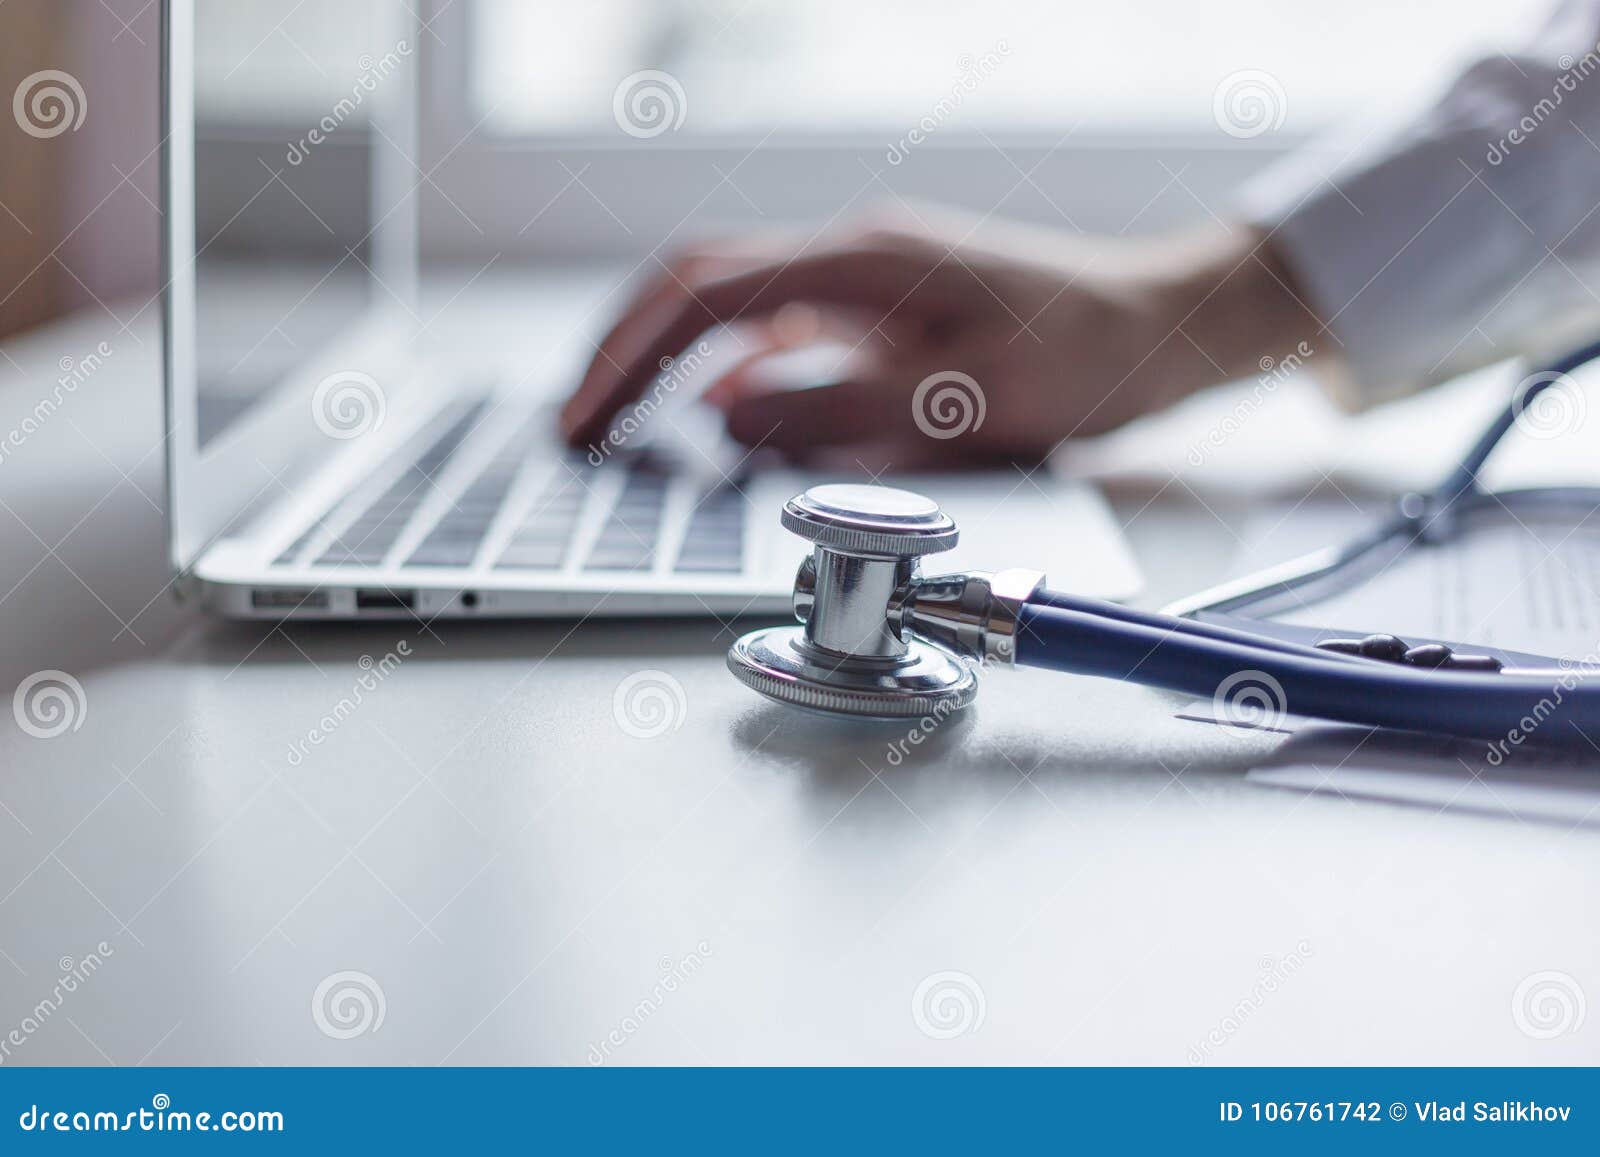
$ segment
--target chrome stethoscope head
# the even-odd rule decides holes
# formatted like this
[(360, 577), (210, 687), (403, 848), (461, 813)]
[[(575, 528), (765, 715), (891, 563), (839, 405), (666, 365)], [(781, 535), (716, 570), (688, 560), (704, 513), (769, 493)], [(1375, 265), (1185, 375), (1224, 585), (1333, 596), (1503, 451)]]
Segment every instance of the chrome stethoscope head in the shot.
[(874, 485), (835, 484), (816, 486), (784, 504), (782, 526), (814, 544), (796, 574), (792, 608), (801, 625), (766, 628), (743, 636), (728, 649), (728, 669), (749, 687), (778, 702), (833, 714), (888, 719), (944, 715), (969, 705), (977, 693), (977, 677), (972, 662), (1013, 662), (1016, 611), (1044, 578), (1035, 572), (1005, 572), (1001, 575), (963, 574), (923, 578), (917, 573), (922, 556), (954, 548), (960, 535), (955, 523), (932, 500), (912, 492)]

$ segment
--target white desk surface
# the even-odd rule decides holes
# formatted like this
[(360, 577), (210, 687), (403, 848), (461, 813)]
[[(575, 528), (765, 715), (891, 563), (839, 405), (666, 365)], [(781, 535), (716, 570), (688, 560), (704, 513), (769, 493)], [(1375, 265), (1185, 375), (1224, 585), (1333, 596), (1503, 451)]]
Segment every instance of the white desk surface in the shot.
[[(80, 728), (46, 740), (0, 725), (0, 1040), (6, 1064), (588, 1063), (611, 1034), (607, 1063), (1186, 1063), (1214, 1029), (1206, 1063), (1523, 1063), (1600, 1062), (1600, 1015), (1552, 1040), (1522, 1032), (1511, 1007), (1518, 985), (1536, 972), (1564, 972), (1600, 1001), (1596, 832), (1264, 788), (1244, 782), (1244, 769), (1278, 741), (1173, 719), (1174, 699), (1138, 688), (1045, 674), (994, 675), (977, 709), (895, 762), (887, 745), (905, 732), (832, 724), (762, 704), (724, 673), (729, 630), (718, 622), (299, 627), (286, 631), (209, 621), (163, 597), (157, 344), (149, 310), (125, 333), (99, 313), (0, 346), (0, 433), (17, 428), (59, 371), (104, 336), (117, 351), (98, 374), (0, 463), (2, 691), (42, 668), (72, 672), (87, 695)], [(1177, 486), (1117, 501), (1157, 602), (1222, 576), (1245, 503), (1198, 499)], [(616, 687), (640, 670), (667, 671), (685, 693), (681, 727), (653, 739), (627, 735), (612, 714)], [(328, 976), (362, 972), (382, 991), (382, 1025), (344, 1039), (319, 1029), (312, 999)], [(352, 690), (363, 654), (377, 659), (404, 638), (415, 652), (297, 767), (288, 746)], [(912, 1011), (917, 989), (955, 986), (943, 1006), (967, 1031), (928, 1035)], [(56, 984), (93, 951), (100, 967), (66, 993)]]

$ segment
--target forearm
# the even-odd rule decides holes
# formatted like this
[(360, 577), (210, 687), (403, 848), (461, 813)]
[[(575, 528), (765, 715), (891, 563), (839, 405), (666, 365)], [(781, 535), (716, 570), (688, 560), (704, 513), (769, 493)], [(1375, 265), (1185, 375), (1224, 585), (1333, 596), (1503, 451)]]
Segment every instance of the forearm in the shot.
[(1202, 247), (1190, 273), (1179, 280), (1172, 293), (1179, 309), (1187, 306), (1183, 333), (1197, 346), (1209, 374), (1201, 373), (1202, 385), (1257, 374), (1265, 367), (1265, 358), (1275, 363), (1303, 347), (1318, 348), (1319, 325), (1273, 241), (1255, 228), (1240, 226), (1198, 241)]
[(1316, 316), (1304, 301), (1292, 274), (1271, 239), (1255, 228), (1239, 225), (1162, 240), (1152, 251), (1145, 350), (1130, 351), (1136, 358), (1133, 385), (1151, 409), (1169, 405), (1201, 389), (1229, 380), (1259, 375), (1294, 357), (1293, 365), (1311, 358), (1324, 344)]

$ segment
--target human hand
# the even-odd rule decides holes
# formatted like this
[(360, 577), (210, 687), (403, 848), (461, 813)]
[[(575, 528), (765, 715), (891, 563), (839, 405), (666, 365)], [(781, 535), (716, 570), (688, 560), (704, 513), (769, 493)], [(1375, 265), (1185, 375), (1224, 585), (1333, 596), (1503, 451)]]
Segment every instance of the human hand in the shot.
[[(747, 444), (773, 446), (798, 458), (829, 447), (871, 445), (884, 462), (926, 457), (932, 447), (946, 463), (1008, 457), (1038, 458), (1069, 437), (1099, 434), (1215, 382), (1254, 371), (1261, 351), (1287, 347), (1315, 327), (1271, 249), (1247, 229), (1151, 241), (1091, 239), (1013, 228), (977, 242), (972, 223), (950, 214), (917, 215), (915, 224), (859, 228), (799, 246), (776, 238), (698, 247), (681, 254), (642, 289), (607, 336), (562, 414), (563, 433), (574, 446), (602, 437), (613, 418), (648, 387), (662, 359), (676, 355), (717, 323), (739, 323), (746, 355), (706, 392), (725, 412), (730, 434)], [(823, 339), (842, 351), (824, 383), (796, 389), (780, 380), (781, 353)]]

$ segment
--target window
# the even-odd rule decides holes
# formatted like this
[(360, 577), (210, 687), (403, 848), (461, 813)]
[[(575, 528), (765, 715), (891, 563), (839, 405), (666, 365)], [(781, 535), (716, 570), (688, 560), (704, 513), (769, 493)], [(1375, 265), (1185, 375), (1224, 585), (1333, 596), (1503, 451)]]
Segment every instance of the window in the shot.
[[(1388, 117), (1474, 55), (1519, 42), (1541, 21), (1547, 0), (1348, 0), (1329, 6), (1266, 0), (976, 0), (363, 0), (363, 4), (309, 5), (286, 15), (265, 0), (241, 0), (218, 25), (228, 76), (210, 78), (241, 122), (258, 115), (299, 124), (334, 107), (358, 70), (341, 60), (374, 30), (328, 22), (334, 10), (373, 8), (365, 20), (423, 21), (410, 30), (423, 79), (421, 138), (414, 171), (426, 255), (445, 259), (634, 257), (697, 233), (793, 220), (818, 222), (893, 198), (946, 200), (988, 212), (1109, 233), (1164, 228), (1219, 209), (1243, 178), (1334, 122)], [(282, 103), (284, 78), (293, 78), (291, 103)]]
[(1208, 130), (1220, 82), (1234, 73), (1254, 77), (1282, 107), (1281, 129), (1306, 133), (1364, 108), (1382, 110), (1419, 97), (1441, 74), (1476, 53), (1518, 42), (1549, 5), (1533, 0), (1358, 0), (1312, 5), (1270, 0), (1125, 0), (1119, 3), (1046, 0), (590, 0), (568, 3), (476, 0), (471, 19), (471, 114), (501, 134), (618, 137), (614, 100), (623, 79), (646, 69), (665, 74), (677, 88), (656, 91), (685, 105), (677, 133), (688, 135), (869, 132), (894, 134), (964, 87), (948, 126), (998, 131), (1063, 129), (1076, 123), (1091, 131)]

